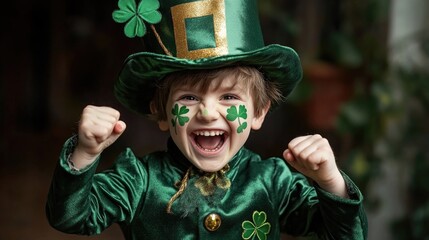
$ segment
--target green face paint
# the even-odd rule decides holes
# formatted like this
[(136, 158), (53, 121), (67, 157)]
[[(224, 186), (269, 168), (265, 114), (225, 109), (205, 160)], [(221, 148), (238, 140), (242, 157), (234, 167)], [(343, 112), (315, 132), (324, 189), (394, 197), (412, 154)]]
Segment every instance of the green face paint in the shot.
[(208, 114), (208, 110), (206, 109), (204, 109), (202, 113), (203, 116), (207, 116)]
[(236, 120), (238, 120), (238, 123), (239, 125), (237, 129), (237, 133), (241, 133), (245, 130), (247, 126), (247, 122), (241, 122), (240, 119), (247, 119), (247, 110), (245, 106), (246, 105), (240, 105), (238, 109), (238, 111), (236, 106), (231, 106), (231, 107), (227, 109), (227, 117), (226, 115), (227, 120), (232, 122)]
[(171, 114), (172, 112), (173, 117), (171, 120), (172, 126), (174, 127), (176, 135), (177, 135), (177, 122), (178, 122), (180, 126), (184, 126), (189, 120), (189, 117), (183, 115), (189, 112), (189, 109), (185, 106), (181, 106), (179, 109), (179, 105), (176, 103), (172, 109)]

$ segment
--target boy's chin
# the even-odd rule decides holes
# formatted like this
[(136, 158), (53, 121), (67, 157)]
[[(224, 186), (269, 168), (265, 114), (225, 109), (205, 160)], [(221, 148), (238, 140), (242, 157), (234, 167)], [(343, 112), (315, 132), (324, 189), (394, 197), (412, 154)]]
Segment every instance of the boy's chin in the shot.
[(206, 163), (200, 164), (202, 163), (197, 164), (193, 163), (194, 166), (198, 169), (204, 172), (216, 172), (220, 170), (225, 167), (228, 163), (229, 162), (227, 162), (217, 163), (219, 164), (212, 163), (208, 164)]

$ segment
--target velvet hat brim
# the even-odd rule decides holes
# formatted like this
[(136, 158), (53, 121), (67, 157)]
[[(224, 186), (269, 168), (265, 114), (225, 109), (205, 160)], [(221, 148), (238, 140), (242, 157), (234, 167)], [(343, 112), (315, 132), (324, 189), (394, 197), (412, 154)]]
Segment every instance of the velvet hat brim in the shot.
[(254, 67), (263, 73), (265, 80), (272, 81), (277, 83), (284, 97), (287, 97), (295, 87), (302, 77), (302, 67), (298, 56), (295, 51), (291, 48), (280, 45), (272, 44), (252, 51), (215, 57), (193, 60), (175, 57), (162, 54), (147, 52), (138, 53), (131, 55), (126, 59), (123, 67), (115, 84), (114, 91), (115, 95), (121, 104), (133, 111), (145, 115), (150, 114), (150, 102), (154, 95), (157, 83), (169, 74), (185, 70), (196, 70), (220, 68), (230, 66), (250, 66)]

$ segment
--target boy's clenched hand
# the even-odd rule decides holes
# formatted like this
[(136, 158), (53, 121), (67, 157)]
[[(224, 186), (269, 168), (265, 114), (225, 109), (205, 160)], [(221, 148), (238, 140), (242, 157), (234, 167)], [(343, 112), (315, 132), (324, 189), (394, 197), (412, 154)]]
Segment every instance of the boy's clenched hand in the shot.
[(320, 187), (330, 192), (342, 197), (348, 197), (344, 180), (337, 167), (334, 155), (328, 140), (318, 135), (309, 135), (295, 138), (288, 144), (288, 148), (284, 151), (283, 155), (287, 162), (298, 171), (315, 181)]
[(116, 141), (119, 136), (124, 132), (126, 125), (123, 121), (119, 120), (120, 114), (117, 110), (109, 107), (101, 107), (88, 105), (83, 110), (79, 124), (79, 139), (76, 148), (72, 155), (71, 160), (77, 169), (81, 169), (90, 164), (95, 160), (102, 151)]

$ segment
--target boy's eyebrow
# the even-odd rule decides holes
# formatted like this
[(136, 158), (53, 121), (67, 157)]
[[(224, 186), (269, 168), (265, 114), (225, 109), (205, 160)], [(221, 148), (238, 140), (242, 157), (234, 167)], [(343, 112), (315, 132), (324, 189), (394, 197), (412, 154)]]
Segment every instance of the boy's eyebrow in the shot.
[(171, 93), (182, 92), (190, 92), (195, 91), (195, 90), (188, 87), (186, 87), (180, 86), (182, 87), (177, 87), (171, 90)]
[(220, 89), (222, 91), (235, 91), (233, 92), (237, 91), (242, 92), (246, 90), (247, 89), (246, 86), (238, 84), (239, 83), (235, 83), (228, 86), (219, 86), (218, 89)]
[(199, 92), (204, 91), (202, 92), (215, 91), (224, 91), (229, 92), (227, 91), (238, 92), (246, 92), (246, 85), (235, 82), (227, 85), (220, 83), (215, 84), (211, 86), (204, 90), (201, 86), (195, 85), (196, 86), (184, 85), (174, 87), (171, 91), (171, 93), (184, 92)]

